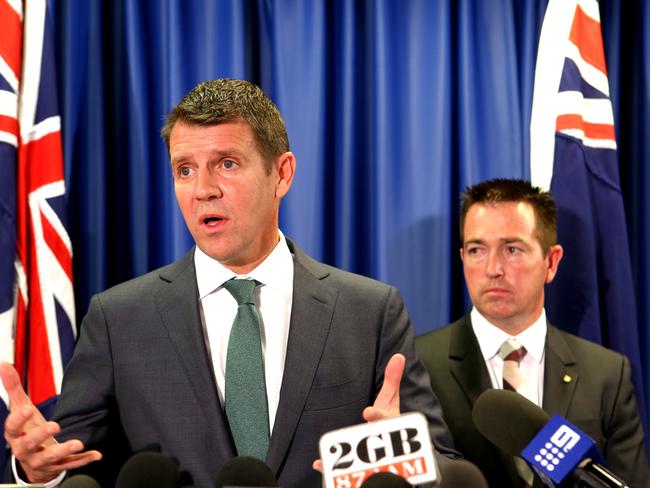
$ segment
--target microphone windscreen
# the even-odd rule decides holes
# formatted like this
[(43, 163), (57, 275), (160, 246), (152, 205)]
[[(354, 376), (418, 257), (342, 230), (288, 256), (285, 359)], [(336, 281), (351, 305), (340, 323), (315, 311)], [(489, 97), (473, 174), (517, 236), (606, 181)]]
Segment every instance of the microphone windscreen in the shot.
[(450, 460), (439, 465), (440, 473), (440, 481), (439, 488), (458, 488), (462, 487), (483, 488), (489, 488), (484, 476), (477, 466), (466, 460)]
[(87, 475), (79, 474), (81, 475), (76, 475), (69, 478), (62, 483), (61, 488), (101, 488), (98, 482), (91, 477)]
[(513, 391), (497, 389), (489, 389), (482, 393), (475, 401), (472, 414), (473, 421), (479, 432), (491, 442), (511, 455), (518, 456), (534, 437), (550, 419), (549, 415), (536, 405), (521, 395)]
[(226, 486), (256, 487), (260, 486), (265, 487), (277, 487), (278, 483), (272, 470), (262, 461), (253, 457), (243, 457), (236, 457), (224, 463), (217, 475), (215, 483), (216, 488), (222, 488)]
[(116, 488), (177, 488), (180, 476), (178, 468), (174, 461), (165, 455), (155, 452), (140, 452), (129, 458), (120, 471), (117, 478), (116, 484)]
[(412, 488), (412, 485), (407, 480), (396, 474), (389, 472), (379, 472), (372, 475), (365, 480), (361, 486), (363, 488)]

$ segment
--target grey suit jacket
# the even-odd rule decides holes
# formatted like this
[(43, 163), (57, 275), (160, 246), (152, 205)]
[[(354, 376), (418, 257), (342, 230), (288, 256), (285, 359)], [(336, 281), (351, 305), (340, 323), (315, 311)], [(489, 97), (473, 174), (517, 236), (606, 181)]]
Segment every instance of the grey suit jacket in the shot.
[[(236, 455), (228, 425), (219, 399), (200, 320), (200, 308), (192, 251), (177, 262), (94, 296), (81, 326), (75, 354), (66, 371), (56, 416), (63, 429), (61, 438), (80, 438), (89, 449), (99, 449), (106, 457), (85, 470), (110, 487), (125, 458), (140, 450), (156, 449), (176, 459), (186, 476), (185, 484), (209, 488), (222, 463)], [(318, 455), (319, 436), (330, 430), (362, 422), (362, 409), (372, 403), (382, 383), (384, 367), (392, 353), (402, 352), (408, 360), (401, 388), (402, 411), (421, 411), (429, 418), (432, 440), (441, 452), (456, 455), (438, 402), (431, 389), (425, 369), (415, 355), (412, 328), (404, 305), (396, 288), (318, 263), (289, 242), (294, 258), (294, 292), (287, 352), (279, 403), (266, 462), (273, 469), (282, 487), (319, 487), (321, 476), (310, 467)]]
[[(650, 473), (644, 442), (644, 434), (634, 396), (629, 362), (624, 356), (549, 325), (546, 339), (543, 408), (551, 415), (558, 414), (567, 419), (596, 441), (607, 462), (608, 469), (622, 477), (633, 487), (650, 487)], [(472, 421), (471, 412), (476, 398), (492, 385), (468, 314), (456, 322), (416, 338), (416, 347), (431, 377), (432, 386), (440, 401), (457, 449), (469, 460), (477, 464), (492, 487), (520, 486), (512, 458), (494, 446), (478, 432)]]

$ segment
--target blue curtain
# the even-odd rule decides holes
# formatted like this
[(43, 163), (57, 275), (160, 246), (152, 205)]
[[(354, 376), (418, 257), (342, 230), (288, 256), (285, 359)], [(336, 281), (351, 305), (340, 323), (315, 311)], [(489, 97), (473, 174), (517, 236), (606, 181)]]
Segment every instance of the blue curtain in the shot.
[[(468, 307), (458, 255), (458, 196), (466, 186), (491, 177), (529, 177), (529, 128), (536, 49), (546, 1), (493, 0), (329, 0), (174, 0), (128, 1), (49, 0), (55, 18), (60, 95), (78, 313), (83, 316), (91, 294), (176, 259), (192, 245), (175, 202), (165, 147), (158, 134), (166, 113), (198, 82), (217, 77), (240, 77), (259, 83), (281, 108), (298, 162), (296, 181), (281, 210), (281, 228), (315, 258), (397, 285), (405, 296), (417, 333), (436, 328), (460, 316)], [(649, 1), (601, 0), (601, 14), (619, 145), (619, 156), (631, 244), (643, 358), (650, 352), (650, 284), (649, 220), (650, 154), (650, 10)], [(646, 361), (643, 372), (647, 384), (650, 372)]]

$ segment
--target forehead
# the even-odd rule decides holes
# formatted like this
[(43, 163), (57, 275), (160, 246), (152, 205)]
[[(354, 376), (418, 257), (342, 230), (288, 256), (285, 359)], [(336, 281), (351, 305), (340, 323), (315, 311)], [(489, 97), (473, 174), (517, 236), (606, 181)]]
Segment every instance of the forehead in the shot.
[(515, 238), (520, 239), (535, 239), (535, 227), (536, 221), (533, 207), (527, 202), (499, 202), (497, 203), (480, 203), (472, 205), (468, 211), (465, 219), (463, 233), (465, 241), (472, 240), (489, 240), (494, 239), (499, 240)]
[(192, 154), (204, 151), (211, 152), (227, 152), (238, 151), (245, 152), (257, 150), (252, 130), (247, 122), (239, 120), (234, 120), (211, 125), (201, 125), (178, 121), (174, 126), (170, 134), (169, 150), (172, 160), (190, 153)]

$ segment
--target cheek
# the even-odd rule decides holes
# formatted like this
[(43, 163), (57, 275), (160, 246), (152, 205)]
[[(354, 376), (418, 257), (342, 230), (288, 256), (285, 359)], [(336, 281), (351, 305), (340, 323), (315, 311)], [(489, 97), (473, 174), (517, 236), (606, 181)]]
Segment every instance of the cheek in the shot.
[(182, 190), (177, 189), (175, 193), (177, 202), (182, 212), (184, 213), (190, 210), (191, 206), (191, 200), (186, 192)]
[(479, 270), (475, 267), (471, 266), (466, 266), (464, 271), (465, 279), (468, 289), (472, 290), (478, 287), (481, 275)]
[(185, 219), (188, 226), (192, 224), (194, 219), (191, 218), (193, 211), (193, 200), (190, 194), (182, 189), (176, 189), (176, 197), (177, 203), (182, 214)]

